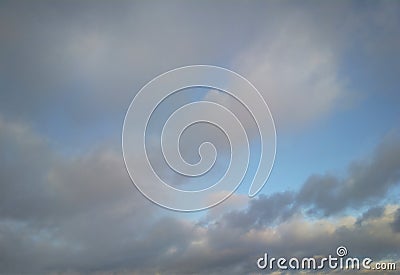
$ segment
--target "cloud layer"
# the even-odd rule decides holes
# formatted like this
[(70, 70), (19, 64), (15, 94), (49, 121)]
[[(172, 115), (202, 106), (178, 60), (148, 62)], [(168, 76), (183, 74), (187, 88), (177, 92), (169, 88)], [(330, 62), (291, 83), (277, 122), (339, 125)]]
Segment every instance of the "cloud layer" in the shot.
[[(0, 243), (3, 250), (0, 256), (3, 273), (40, 272), (122, 272), (184, 274), (196, 273), (209, 274), (226, 274), (256, 272), (255, 260), (266, 251), (278, 256), (301, 256), (330, 254), (337, 246), (345, 244), (353, 255), (370, 257), (375, 260), (398, 259), (399, 235), (399, 204), (387, 204), (388, 194), (399, 189), (400, 161), (399, 157), (400, 139), (398, 135), (392, 134), (382, 141), (373, 154), (367, 158), (349, 165), (349, 172), (345, 179), (328, 176), (311, 176), (298, 191), (276, 193), (251, 200), (246, 208), (234, 210), (228, 208), (217, 214), (196, 222), (169, 215), (160, 215), (160, 209), (149, 202), (133, 188), (121, 164), (120, 153), (105, 147), (78, 158), (66, 159), (55, 153), (46, 141), (26, 126), (2, 120), (1, 125), (2, 154), (1, 190)], [(33, 159), (40, 156), (41, 162)], [(17, 154), (23, 149), (24, 154)], [(356, 188), (363, 190), (357, 193)], [(354, 200), (348, 199), (351, 194)]]

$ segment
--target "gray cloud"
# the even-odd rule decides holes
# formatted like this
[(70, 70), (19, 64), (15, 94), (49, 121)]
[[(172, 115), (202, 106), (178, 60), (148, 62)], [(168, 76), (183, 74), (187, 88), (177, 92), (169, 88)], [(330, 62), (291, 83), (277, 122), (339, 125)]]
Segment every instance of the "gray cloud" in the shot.
[[(343, 97), (348, 100), (346, 85), (340, 79), (339, 64), (349, 37), (355, 37), (368, 48), (375, 49), (376, 59), (385, 60), (378, 49), (384, 45), (395, 45), (396, 15), (399, 5), (384, 3), (368, 8), (356, 10), (347, 3), (332, 3), (324, 5), (296, 5), (296, 10), (286, 3), (256, 1), (249, 5), (237, 2), (233, 5), (223, 2), (210, 4), (193, 1), (172, 1), (167, 4), (160, 1), (150, 3), (138, 2), (125, 2), (115, 6), (103, 1), (94, 5), (77, 1), (66, 2), (28, 1), (16, 3), (12, 1), (2, 1), (1, 6), (0, 36), (3, 42), (0, 46), (0, 61), (1, 82), (0, 107), (4, 116), (20, 117), (45, 129), (57, 123), (60, 132), (65, 135), (71, 131), (75, 138), (67, 141), (74, 143), (97, 130), (119, 125), (131, 99), (142, 86), (159, 74), (175, 67), (192, 64), (212, 64), (231, 67), (249, 78), (266, 97), (280, 125), (295, 126), (322, 116), (342, 102)], [(369, 26), (384, 29), (379, 42), (368, 34)], [(342, 20), (338, 23), (334, 14), (341, 14)], [(388, 12), (390, 21), (381, 20)]]
[(55, 161), (53, 153), (43, 138), (30, 131), (29, 127), (23, 124), (13, 123), (9, 123), (0, 116), (0, 146), (2, 154), (0, 156), (1, 161), (0, 184), (0, 215), (4, 218), (16, 217), (24, 219), (36, 214), (40, 215), (49, 211), (47, 208), (32, 204), (32, 198), (45, 201), (50, 192), (44, 184), (47, 170), (50, 164)]
[(36, 133), (26, 124), (6, 121), (0, 117), (0, 147), (2, 152), (0, 159), (2, 164), (0, 176), (1, 185), (0, 216), (7, 219), (35, 220), (50, 219), (62, 219), (80, 212), (101, 207), (107, 208), (109, 203), (133, 200), (131, 192), (132, 186), (125, 170), (121, 156), (109, 146), (97, 149), (84, 155), (67, 158), (52, 148), (51, 143)]
[[(107, 116), (120, 121), (135, 93), (147, 82), (159, 74), (179, 66), (204, 63), (215, 64), (216, 59), (221, 64), (225, 63), (242, 47), (247, 44), (253, 34), (247, 30), (257, 23), (248, 21), (247, 26), (240, 26), (236, 19), (244, 13), (249, 15), (253, 13), (253, 9), (241, 9), (244, 5), (240, 4), (231, 8), (230, 12), (224, 15), (225, 24), (221, 24), (220, 15), (217, 8), (206, 5), (180, 1), (165, 3), (124, 2), (116, 6), (103, 2), (93, 5), (76, 1), (67, 3), (41, 1), (34, 3), (28, 1), (17, 3), (10, 1), (3, 1), (1, 5), (1, 23), (0, 36), (4, 42), (0, 46), (0, 70), (2, 74), (0, 106), (4, 114), (40, 120), (50, 113), (72, 130), (95, 123), (104, 122), (103, 118)], [(238, 31), (242, 34), (241, 39), (237, 40)], [(12, 106), (19, 106), (17, 113)]]
[(370, 208), (361, 215), (362, 216), (358, 218), (357, 223), (359, 225), (363, 224), (362, 223), (367, 221), (371, 219), (378, 218), (382, 216), (384, 212), (384, 207), (380, 206), (375, 206), (377, 207), (372, 207)]
[(387, 193), (389, 189), (399, 184), (400, 176), (400, 140), (398, 132), (389, 134), (385, 139), (376, 149), (372, 156), (368, 159), (352, 163), (349, 167), (347, 176), (343, 179), (338, 178), (332, 175), (313, 175), (307, 180), (300, 190), (296, 200), (299, 205), (309, 205), (311, 211), (319, 212), (324, 215), (328, 215), (336, 213), (350, 207), (360, 206), (372, 200), (378, 200)]
[(256, 200), (250, 200), (248, 209), (244, 211), (233, 211), (224, 215), (222, 221), (225, 222), (227, 227), (238, 228), (246, 228), (244, 229), (263, 227), (267, 225), (278, 224), (292, 215), (294, 211), (293, 206), (295, 195), (293, 192), (285, 192), (281, 193), (277, 193), (269, 196), (262, 195)]
[[(0, 224), (0, 244), (3, 249), (0, 255), (1, 273), (27, 273), (74, 272), (83, 273), (110, 272), (123, 273), (135, 272), (140, 274), (163, 272), (175, 274), (241, 274), (257, 271), (254, 261), (266, 251), (277, 256), (297, 256), (322, 255), (333, 252), (338, 245), (345, 244), (353, 255), (372, 257), (377, 260), (384, 259), (389, 255), (397, 255), (400, 240), (396, 228), (398, 221), (398, 206), (373, 207), (359, 217), (343, 215), (332, 220), (301, 211), (311, 206), (314, 210), (322, 209), (326, 215), (348, 209), (359, 210), (353, 203), (344, 203), (333, 211), (319, 200), (317, 193), (308, 200), (304, 200), (303, 188), (298, 192), (282, 192), (252, 200), (244, 210), (229, 210), (202, 223), (169, 214), (160, 216), (162, 210), (150, 203), (134, 189), (124, 171), (119, 153), (107, 148), (100, 148), (79, 157), (65, 158), (52, 149), (47, 141), (23, 124), (1, 120), (1, 136), (3, 149), (9, 154), (2, 154), (2, 162), (8, 169), (1, 172), (2, 201)], [(389, 184), (375, 183), (377, 187), (383, 186), (382, 190), (374, 191), (384, 199), (386, 193), (396, 182), (397, 169), (394, 163), (399, 141), (393, 136), (384, 140), (367, 162), (358, 162), (357, 170), (357, 178), (364, 179), (363, 173), (368, 170), (393, 181)], [(24, 154), (18, 154), (18, 149), (29, 153), (29, 160), (42, 159), (39, 166), (25, 165), (31, 169), (22, 174), (17, 165), (24, 163)], [(30, 188), (31, 192), (23, 192), (12, 187), (17, 184), (24, 184), (28, 175), (31, 179), (23, 189)], [(371, 198), (372, 194), (357, 197), (359, 207)], [(346, 184), (335, 188), (340, 193), (349, 190)], [(324, 197), (326, 189), (314, 187)], [(341, 197), (332, 197), (330, 203), (336, 198), (340, 204)], [(6, 198), (13, 198), (14, 204)]]
[(398, 209), (397, 210), (395, 214), (395, 218), (392, 224), (391, 223), (393, 231), (399, 233), (400, 231), (400, 208)]
[[(266, 252), (273, 256), (300, 257), (334, 254), (337, 246), (344, 245), (348, 248), (350, 255), (357, 257), (370, 257), (377, 261), (385, 260), (389, 254), (394, 259), (398, 258), (397, 248), (400, 241), (396, 233), (392, 232), (390, 224), (393, 219), (391, 207), (386, 207), (382, 216), (364, 223), (362, 226), (357, 225), (357, 220), (353, 217), (344, 217), (336, 221), (322, 219), (311, 221), (304, 217), (293, 217), (275, 226), (249, 227), (245, 232), (241, 228), (229, 226), (222, 221), (218, 221), (205, 227), (199, 225), (186, 227), (190, 232), (190, 242), (186, 238), (186, 234), (180, 230), (185, 227), (181, 226), (176, 235), (169, 228), (164, 233), (168, 233), (172, 240), (178, 235), (183, 236), (178, 240), (172, 241), (166, 247), (176, 247), (172, 249), (165, 249), (165, 243), (161, 242), (159, 253), (152, 257), (158, 259), (158, 268), (150, 267), (147, 271), (162, 272), (178, 274), (239, 274), (257, 272), (255, 261)], [(182, 244), (186, 242), (186, 249), (182, 249)]]
[[(0, 245), (3, 249), (0, 255), (1, 273), (14, 273), (29, 272), (36, 273), (49, 272), (54, 269), (67, 271), (71, 267), (78, 269), (93, 268), (100, 257), (109, 257), (109, 253), (117, 251), (133, 241), (152, 221), (155, 207), (148, 201), (133, 187), (125, 170), (120, 153), (107, 147), (98, 149), (78, 157), (66, 158), (52, 148), (50, 143), (24, 124), (6, 121), (1, 118), (0, 124), (1, 169), (0, 174)], [(110, 234), (115, 234), (118, 238), (110, 238)]]
[[(359, 211), (366, 205), (370, 205), (372, 201), (381, 202), (387, 195), (390, 190), (396, 191), (400, 181), (400, 140), (398, 133), (392, 132), (377, 147), (372, 155), (364, 160), (357, 161), (349, 165), (349, 174), (343, 179), (330, 175), (313, 175), (305, 182), (297, 192), (278, 192), (268, 196), (262, 195), (257, 200), (250, 200), (248, 208), (244, 210), (232, 211), (224, 214), (222, 220), (218, 223), (226, 223), (227, 227), (240, 228), (247, 230), (281, 223), (302, 212), (311, 216), (323, 216), (327, 217), (342, 214), (348, 209)], [(380, 217), (385, 209), (381, 206), (370, 207), (357, 221), (358, 225), (370, 219)]]

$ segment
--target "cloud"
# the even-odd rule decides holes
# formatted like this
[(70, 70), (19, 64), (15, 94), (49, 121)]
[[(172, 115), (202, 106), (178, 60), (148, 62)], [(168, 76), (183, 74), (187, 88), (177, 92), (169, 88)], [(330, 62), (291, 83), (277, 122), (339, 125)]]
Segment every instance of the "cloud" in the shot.
[(6, 121), (0, 116), (0, 145), (3, 152), (0, 157), (2, 165), (0, 176), (1, 186), (0, 214), (1, 218), (26, 219), (62, 219), (84, 210), (95, 209), (99, 207), (107, 207), (109, 203), (132, 199), (131, 194), (132, 187), (124, 167), (121, 155), (110, 146), (104, 146), (82, 155), (69, 158), (65, 157), (53, 147), (50, 142), (37, 133), (30, 127), (23, 123)]
[[(94, 265), (100, 257), (104, 257), (113, 250), (118, 250), (137, 236), (152, 222), (155, 206), (144, 198), (132, 185), (125, 171), (121, 154), (108, 146), (96, 149), (83, 155), (69, 158), (62, 155), (51, 147), (51, 143), (43, 138), (24, 123), (7, 121), (0, 117), (0, 144), (2, 153), (0, 159), (2, 165), (0, 173), (0, 244), (3, 249), (0, 255), (1, 273), (40, 272), (49, 272), (53, 269), (66, 270), (71, 266), (82, 268), (90, 264)], [(116, 234), (117, 238), (110, 238), (110, 234)], [(82, 257), (87, 253), (87, 257)]]
[(14, 217), (23, 218), (28, 218), (34, 215), (41, 215), (51, 210), (41, 206), (32, 204), (32, 198), (45, 200), (49, 192), (43, 183), (47, 167), (54, 161), (54, 156), (45, 139), (39, 135), (31, 131), (30, 127), (24, 124), (8, 122), (0, 116), (0, 143), (1, 153), (0, 158), (2, 165), (0, 175), (0, 216), (4, 218)]
[[(281, 1), (282, 6), (275, 7), (277, 11), (275, 15), (269, 14), (257, 36), (248, 45), (232, 62), (234, 68), (252, 82), (264, 96), (276, 121), (278, 131), (289, 131), (303, 127), (328, 116), (333, 112), (355, 106), (370, 95), (398, 102), (396, 92), (397, 82), (395, 75), (399, 73), (399, 18), (400, 8), (398, 4), (390, 1), (384, 1), (355, 7), (351, 2), (344, 3), (330, 2), (323, 5), (315, 5), (303, 0), (301, 5), (289, 5)], [(379, 30), (376, 34), (374, 30)]]
[(346, 95), (346, 89), (345, 84), (338, 74), (339, 66), (339, 55), (337, 44), (326, 38), (324, 34), (324, 25), (317, 25), (309, 15), (303, 11), (287, 11), (282, 16), (280, 23), (272, 28), (268, 27), (251, 46), (238, 57), (235, 65), (255, 85), (265, 98), (277, 122), (278, 127), (286, 130), (290, 127), (298, 127), (320, 118), (330, 112)]
[(293, 202), (295, 198), (295, 194), (292, 192), (284, 192), (282, 193), (278, 193), (268, 196), (262, 195), (256, 200), (250, 200), (249, 205), (246, 211), (234, 211), (226, 213), (221, 221), (228, 223), (225, 226), (235, 228), (244, 228), (247, 230), (250, 228), (259, 228), (267, 225), (278, 224), (285, 220), (293, 214)]
[[(157, 259), (158, 265), (143, 269), (138, 268), (144, 272), (162, 272), (178, 274), (189, 274), (193, 272), (200, 274), (239, 274), (257, 272), (255, 261), (266, 252), (277, 257), (305, 257), (331, 254), (335, 255), (336, 248), (340, 245), (345, 245), (349, 251), (349, 255), (356, 257), (370, 257), (377, 261), (385, 260), (387, 255), (393, 255), (395, 260), (398, 255), (397, 248), (400, 242), (399, 235), (391, 231), (390, 224), (393, 220), (393, 206), (387, 206), (382, 216), (362, 225), (358, 226), (354, 217), (346, 216), (336, 220), (321, 219), (313, 221), (301, 216), (293, 217), (275, 226), (264, 226), (257, 228), (249, 228), (244, 232), (238, 228), (219, 221), (206, 227), (198, 225), (182, 224), (164, 220), (167, 229), (157, 233), (154, 242), (160, 242), (160, 247), (152, 259)], [(176, 229), (168, 228), (172, 223), (180, 227), (175, 234)], [(167, 241), (163, 238), (167, 233), (169, 237)], [(148, 238), (149, 242), (153, 235), (149, 234)], [(152, 243), (147, 245), (152, 248)], [(163, 223), (158, 226), (163, 227)], [(179, 235), (179, 239), (174, 239)]]
[(400, 140), (398, 132), (389, 134), (379, 146), (375, 150), (370, 158), (362, 161), (354, 162), (349, 166), (347, 176), (342, 179), (329, 174), (325, 175), (311, 175), (300, 190), (296, 200), (298, 204), (310, 206), (310, 211), (320, 212), (324, 215), (330, 215), (341, 211), (349, 207), (359, 207), (374, 200), (378, 200), (388, 192), (393, 187), (398, 186), (400, 178)]
[(384, 207), (380, 206), (376, 206), (369, 209), (365, 212), (362, 215), (357, 221), (357, 224), (361, 225), (362, 223), (367, 221), (373, 219), (381, 217), (384, 212)]
[[(234, 7), (225, 16), (226, 24), (221, 24), (220, 13), (213, 7), (198, 3), (175, 1), (163, 3), (126, 2), (116, 6), (105, 3), (99, 3), (94, 6), (79, 2), (59, 3), (38, 2), (34, 4), (27, 1), (22, 4), (4, 1), (1, 5), (1, 21), (0, 36), (4, 42), (0, 46), (0, 71), (2, 75), (0, 105), (3, 115), (19, 117), (48, 123), (47, 114), (56, 118), (71, 130), (84, 130), (87, 126), (92, 127), (98, 123), (105, 123), (104, 118), (121, 121), (130, 102), (139, 89), (156, 76), (168, 70), (181, 66), (193, 64), (215, 64), (218, 59), (221, 64), (232, 58), (237, 50), (244, 46), (246, 40), (237, 41), (237, 33), (231, 31), (231, 27), (238, 24), (236, 18), (244, 12), (249, 16), (253, 13), (252, 9), (241, 9), (242, 4)], [(248, 36), (247, 28), (240, 26), (235, 30), (240, 32), (244, 38)], [(19, 106), (18, 112), (10, 106)], [(224, 3), (214, 5), (224, 7)]]
[(392, 224), (391, 223), (393, 231), (398, 233), (399, 231), (400, 233), (400, 208), (398, 209), (397, 210), (395, 214), (395, 218)]
[[(382, 198), (387, 198), (390, 191), (396, 192), (400, 182), (400, 139), (397, 132), (392, 132), (381, 142), (370, 156), (363, 160), (357, 161), (349, 165), (349, 173), (344, 179), (331, 175), (311, 175), (298, 191), (291, 191), (279, 192), (268, 195), (261, 195), (255, 200), (250, 200), (247, 209), (228, 212), (223, 214), (220, 223), (226, 223), (226, 227), (240, 228), (247, 230), (281, 223), (293, 217), (304, 214), (314, 217), (333, 217), (341, 215), (349, 210), (362, 211), (364, 207), (376, 203), (382, 202)], [(382, 205), (369, 208), (357, 221), (359, 225), (371, 219), (381, 216), (384, 209)]]
[[(349, 178), (364, 179), (372, 173), (382, 176), (382, 181), (366, 182), (371, 193), (363, 192), (363, 196), (355, 196), (357, 206), (338, 195), (322, 201), (316, 198), (327, 196), (326, 192), (332, 192), (327, 186), (320, 188), (316, 180), (312, 195), (306, 197), (304, 190), (310, 190), (310, 180), (297, 192), (281, 192), (251, 200), (246, 208), (240, 203), (241, 211), (228, 208), (221, 212), (214, 212), (204, 221), (186, 219), (176, 216), (159, 214), (163, 211), (146, 200), (131, 184), (124, 170), (120, 154), (107, 147), (96, 149), (78, 157), (66, 157), (53, 150), (48, 142), (26, 125), (1, 119), (0, 136), (2, 148), (6, 153), (1, 155), (3, 167), (8, 168), (1, 173), (1, 189), (0, 244), (3, 249), (0, 255), (1, 273), (35, 272), (39, 273), (62, 272), (94, 273), (99, 272), (123, 272), (152, 273), (163, 272), (177, 274), (197, 273), (202, 274), (239, 274), (257, 271), (255, 261), (266, 251), (277, 256), (306, 256), (333, 253), (337, 246), (345, 244), (354, 256), (369, 256), (376, 260), (383, 260), (389, 257), (397, 258), (400, 241), (397, 231), (399, 205), (372, 206), (360, 215), (344, 215), (346, 210), (358, 211), (372, 198), (379, 193), (381, 204), (385, 203), (387, 191), (398, 183), (396, 162), (398, 154), (399, 140), (396, 135), (389, 135), (367, 160), (356, 162), (358, 166), (351, 165)], [(340, 194), (354, 189), (346, 184), (347, 180), (332, 179), (335, 192)], [(42, 160), (35, 165), (29, 165), (36, 157)], [(363, 188), (363, 181), (353, 181), (356, 186)], [(320, 208), (325, 217), (317, 214)], [(27, 161), (23, 153), (29, 153)]]
[[(362, 32), (357, 38), (377, 45), (393, 45), (382, 41), (391, 41), (397, 36), (390, 35), (396, 24), (395, 10), (385, 3), (376, 7), (376, 14), (368, 9), (357, 11), (347, 3), (338, 3), (314, 6), (309, 4), (294, 10), (286, 2), (255, 2), (251, 5), (237, 3), (221, 16), (220, 10), (226, 10), (227, 3), (201, 3), (174, 1), (170, 3), (148, 3), (126, 2), (117, 6), (99, 2), (94, 6), (79, 2), (51, 3), (40, 1), (34, 4), (28, 1), (23, 4), (2, 1), (0, 36), (3, 42), (0, 46), (0, 70), (2, 74), (0, 104), (3, 116), (13, 116), (52, 126), (58, 121), (59, 131), (90, 134), (91, 130), (109, 123), (119, 124), (131, 100), (138, 90), (154, 77), (168, 70), (181, 66), (193, 64), (209, 64), (231, 67), (252, 81), (265, 97), (277, 120), (285, 129), (318, 119), (351, 98), (340, 70), (341, 60), (349, 37)], [(366, 33), (369, 29), (364, 26), (360, 31), (363, 21), (386, 30), (379, 43)], [(385, 13), (391, 13), (390, 21), (381, 20)], [(339, 24), (333, 14), (340, 14), (343, 19)]]

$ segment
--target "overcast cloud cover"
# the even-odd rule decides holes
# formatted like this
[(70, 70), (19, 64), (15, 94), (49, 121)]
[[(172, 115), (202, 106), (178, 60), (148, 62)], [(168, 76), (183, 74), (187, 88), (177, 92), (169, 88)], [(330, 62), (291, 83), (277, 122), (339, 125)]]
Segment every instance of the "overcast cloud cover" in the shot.
[[(165, 1), (0, 1), (0, 274), (260, 274), (255, 261), (266, 252), (273, 256), (304, 257), (334, 254), (338, 246), (345, 245), (353, 257), (371, 257), (374, 261), (395, 262), (400, 269), (400, 94), (400, 2), (393, 1)], [(210, 64), (229, 68), (248, 78), (264, 96), (275, 119), (278, 141), (275, 167), (267, 184), (259, 195), (252, 199), (247, 198), (248, 184), (220, 205), (204, 212), (182, 213), (166, 210), (148, 201), (132, 184), (124, 166), (121, 150), (121, 132), (125, 113), (136, 92), (154, 77), (170, 69), (191, 64)], [(215, 130), (198, 128), (185, 136), (184, 156), (196, 158), (190, 144), (213, 134), (217, 145), (225, 141)], [(235, 102), (219, 93), (205, 90), (198, 97), (222, 103), (250, 123)], [(155, 165), (172, 184), (181, 184), (181, 178), (165, 170), (165, 164), (152, 155)], [(172, 100), (178, 105), (194, 98), (189, 96)], [(171, 111), (165, 107), (158, 110), (161, 117)], [(224, 153), (216, 166), (223, 170)], [(383, 272), (360, 271), (360, 274), (387, 274)], [(258, 151), (256, 140), (252, 150)], [(150, 137), (157, 140), (156, 131)]]

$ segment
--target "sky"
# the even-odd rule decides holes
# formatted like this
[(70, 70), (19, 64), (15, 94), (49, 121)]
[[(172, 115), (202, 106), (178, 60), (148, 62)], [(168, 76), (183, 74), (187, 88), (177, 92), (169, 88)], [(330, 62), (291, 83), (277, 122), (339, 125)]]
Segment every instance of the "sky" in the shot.
[[(0, 274), (288, 274), (279, 270), (259, 270), (255, 262), (267, 252), (276, 257), (315, 257), (335, 253), (337, 247), (344, 245), (353, 257), (370, 257), (376, 262), (395, 262), (400, 269), (400, 79), (400, 2), (394, 1), (96, 1), (39, 1), (0, 1)], [(267, 183), (256, 197), (248, 198), (252, 177), (248, 175), (234, 194), (220, 204), (207, 210), (190, 213), (168, 210), (149, 201), (132, 183), (124, 164), (121, 141), (124, 119), (131, 102), (140, 89), (156, 76), (175, 68), (198, 64), (220, 66), (241, 74), (256, 87), (267, 103), (274, 120), (277, 139), (275, 163)], [(212, 141), (220, 153), (213, 170), (203, 178), (190, 181), (168, 169), (158, 149), (160, 129), (165, 118), (181, 105), (202, 100), (209, 100), (223, 104), (245, 122), (250, 129), (252, 159), (249, 170), (253, 172), (259, 148), (251, 121), (238, 104), (221, 92), (198, 88), (177, 93), (158, 107), (149, 127), (149, 156), (160, 176), (176, 187), (211, 186), (225, 171), (229, 157), (229, 147), (223, 134), (213, 126), (198, 125), (182, 136), (182, 156), (190, 162), (198, 160), (197, 150), (202, 141)], [(351, 274), (393, 274), (397, 272), (362, 271), (347, 272)], [(325, 274), (341, 274), (329, 269)], [(293, 271), (289, 274), (309, 274)]]

